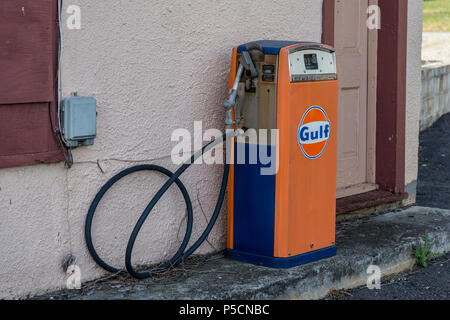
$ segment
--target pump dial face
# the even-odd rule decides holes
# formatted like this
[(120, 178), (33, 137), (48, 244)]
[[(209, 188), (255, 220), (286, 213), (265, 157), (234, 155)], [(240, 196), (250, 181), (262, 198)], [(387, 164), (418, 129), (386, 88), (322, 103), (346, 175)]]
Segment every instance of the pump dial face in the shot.
[(318, 70), (319, 66), (318, 68), (317, 54), (304, 54), (304, 61), (306, 70)]
[(304, 49), (296, 50), (289, 53), (289, 67), (291, 79), (292, 82), (304, 82), (315, 81), (336, 80), (337, 77), (334, 52), (321, 49), (307, 48)]

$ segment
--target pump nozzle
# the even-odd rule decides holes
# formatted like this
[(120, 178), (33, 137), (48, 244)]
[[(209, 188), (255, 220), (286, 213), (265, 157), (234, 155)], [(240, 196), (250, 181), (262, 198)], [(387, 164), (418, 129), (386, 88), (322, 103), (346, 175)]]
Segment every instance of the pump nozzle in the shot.
[[(258, 78), (259, 74), (258, 70), (257, 70), (248, 50), (242, 52), (242, 55), (239, 60), (239, 65), (234, 84), (232, 88), (229, 92), (229, 98), (224, 102), (224, 106), (226, 110), (226, 130), (232, 130), (232, 125), (236, 123), (232, 120), (232, 110), (236, 103), (237, 92), (239, 83), (243, 75), (244, 69), (250, 72), (251, 79)], [(259, 48), (252, 48), (249, 50), (257, 49)]]
[(224, 106), (226, 110), (226, 129), (228, 130), (232, 130), (232, 126), (234, 122), (232, 118), (232, 109), (236, 102), (236, 99), (238, 86), (244, 70), (244, 66), (240, 63), (236, 76), (234, 84), (232, 88), (229, 92), (229, 98), (224, 102)]

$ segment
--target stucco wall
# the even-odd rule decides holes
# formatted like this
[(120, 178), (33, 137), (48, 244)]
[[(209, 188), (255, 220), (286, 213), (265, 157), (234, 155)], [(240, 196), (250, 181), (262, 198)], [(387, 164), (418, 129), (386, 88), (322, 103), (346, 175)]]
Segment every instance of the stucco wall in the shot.
[[(413, 184), (417, 180), (418, 166), (419, 121), (420, 115), (421, 95), (421, 56), (422, 34), (423, 4), (423, 0), (408, 0), (408, 28), (407, 79), (406, 117), (406, 151), (405, 180), (406, 184)], [(414, 190), (408, 190), (411, 192)], [(415, 194), (412, 196), (415, 198)]]
[(4, 169), (0, 170), (0, 229), (1, 233), (0, 244), (0, 298), (9, 298), (36, 292), (37, 289), (54, 288), (61, 285), (64, 280), (64, 275), (61, 271), (61, 263), (65, 254), (70, 251), (70, 239), (67, 218), (67, 172), (62, 164), (56, 165), (42, 165), (30, 167)]
[[(117, 172), (136, 163), (156, 163), (174, 169), (169, 156), (174, 143), (170, 141), (172, 131), (177, 128), (193, 129), (193, 121), (203, 121), (203, 127), (223, 129), (224, 115), (222, 103), (226, 96), (232, 46), (256, 39), (275, 39), (320, 41), (322, 2), (317, 0), (261, 1), (240, 0), (224, 1), (149, 1), (65, 0), (63, 9), (72, 4), (81, 6), (82, 30), (63, 30), (62, 84), (64, 97), (76, 90), (80, 95), (93, 95), (98, 101), (98, 136), (94, 146), (74, 150), (75, 165), (67, 171), (62, 164), (0, 170), (0, 190), (2, 243), (0, 253), (0, 298), (21, 296), (64, 287), (65, 277), (60, 266), (64, 256), (69, 253), (75, 254), (84, 282), (104, 274), (93, 262), (86, 249), (83, 232), (85, 218), (89, 205), (98, 189)], [(157, 174), (133, 174), (111, 190), (99, 207), (93, 229), (95, 244), (106, 261), (119, 267), (123, 265), (123, 256), (127, 239), (138, 216), (164, 179)], [(184, 215), (184, 203), (177, 189), (171, 188), (146, 223), (135, 246), (134, 264), (157, 262), (174, 253), (183, 234), (183, 226), (176, 236)], [(205, 226), (215, 204), (222, 174), (222, 166), (197, 165), (182, 177), (193, 201), (195, 216), (194, 241)], [(207, 243), (201, 247), (199, 253), (205, 253), (225, 247), (225, 214), (222, 214)]]

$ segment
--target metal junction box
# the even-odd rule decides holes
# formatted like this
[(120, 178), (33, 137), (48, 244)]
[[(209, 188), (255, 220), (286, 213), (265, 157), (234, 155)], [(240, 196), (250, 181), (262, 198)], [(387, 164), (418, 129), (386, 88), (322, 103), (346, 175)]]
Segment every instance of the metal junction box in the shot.
[(70, 148), (81, 146), (93, 145), (96, 137), (97, 130), (96, 129), (96, 120), (97, 116), (96, 107), (96, 100), (92, 97), (73, 96), (63, 100), (63, 106), (62, 111), (63, 115), (62, 132), (66, 142), (66, 146)]

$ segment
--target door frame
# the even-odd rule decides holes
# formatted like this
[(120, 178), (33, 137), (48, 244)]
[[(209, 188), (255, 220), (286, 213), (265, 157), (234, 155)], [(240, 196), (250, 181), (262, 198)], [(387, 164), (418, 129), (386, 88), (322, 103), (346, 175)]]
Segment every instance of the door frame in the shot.
[[(375, 126), (376, 135), (368, 137), (368, 151), (375, 155), (367, 159), (375, 159), (368, 163), (367, 179), (379, 185), (380, 190), (389, 191), (397, 198), (406, 198), (405, 189), (405, 161), (406, 85), (407, 61), (407, 30), (408, 4), (407, 0), (377, 0), (378, 4), (381, 10), (381, 28), (374, 32), (369, 32), (369, 65), (371, 69), (369, 73), (368, 110), (369, 125)], [(335, 0), (323, 0), (322, 42), (334, 46), (335, 18)]]

